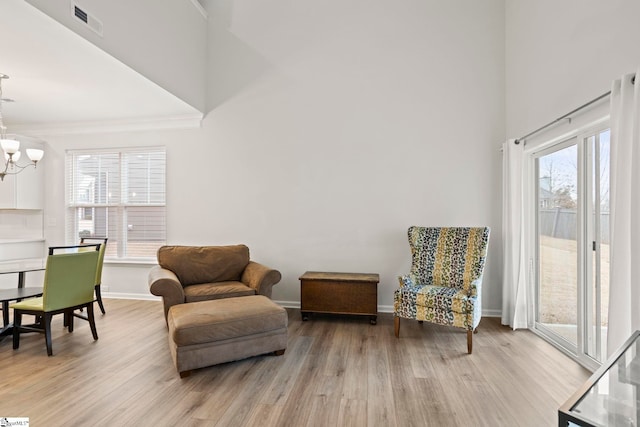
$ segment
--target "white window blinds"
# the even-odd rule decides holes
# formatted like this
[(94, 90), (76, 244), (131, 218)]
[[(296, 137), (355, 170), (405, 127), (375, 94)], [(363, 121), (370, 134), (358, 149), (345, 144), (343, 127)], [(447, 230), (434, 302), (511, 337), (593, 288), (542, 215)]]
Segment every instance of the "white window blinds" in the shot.
[(165, 197), (166, 177), (166, 153), (163, 147), (147, 147), (143, 148), (68, 151), (66, 158), (66, 196), (67, 206), (66, 219), (67, 243), (74, 243), (84, 236), (109, 237), (106, 258), (128, 259), (155, 258), (157, 249), (166, 243), (166, 204)]

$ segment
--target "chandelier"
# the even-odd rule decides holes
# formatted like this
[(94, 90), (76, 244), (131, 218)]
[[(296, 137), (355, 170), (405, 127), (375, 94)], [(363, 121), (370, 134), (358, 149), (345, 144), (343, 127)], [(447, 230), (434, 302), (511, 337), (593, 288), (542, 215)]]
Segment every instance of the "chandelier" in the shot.
[(30, 148), (26, 148), (26, 154), (31, 162), (23, 165), (17, 164), (21, 156), (20, 147), (20, 141), (6, 138), (6, 128), (3, 123), (2, 108), (3, 102), (13, 102), (13, 99), (3, 98), (2, 93), (2, 81), (10, 76), (0, 73), (0, 146), (4, 154), (4, 167), (0, 162), (0, 181), (3, 181), (6, 175), (14, 175), (19, 173), (29, 166), (36, 167), (37, 162), (41, 160), (44, 154), (43, 150)]

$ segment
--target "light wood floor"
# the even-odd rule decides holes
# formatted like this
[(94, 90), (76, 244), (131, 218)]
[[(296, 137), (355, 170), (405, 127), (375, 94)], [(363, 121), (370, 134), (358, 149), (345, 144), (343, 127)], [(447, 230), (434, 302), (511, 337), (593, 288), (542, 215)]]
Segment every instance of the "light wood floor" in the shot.
[(466, 355), (466, 336), (465, 331), (403, 320), (399, 340), (394, 337), (392, 314), (379, 314), (377, 325), (370, 325), (366, 318), (316, 316), (305, 322), (301, 322), (299, 310), (289, 309), (289, 341), (285, 356), (263, 356), (193, 371), (190, 377), (181, 380), (173, 367), (167, 344), (167, 334), (160, 302), (121, 300), (105, 300), (107, 315), (97, 315), (98, 341), (93, 342), (87, 322), (77, 320), (74, 333), (68, 334), (62, 327), (62, 315), (54, 318), (53, 357), (47, 357), (42, 334), (22, 335), (20, 349), (13, 351), (10, 337), (0, 343), (0, 417), (29, 417), (32, 426), (418, 426), (557, 426), (557, 409), (591, 374), (529, 331), (513, 331), (499, 324), (499, 319), (484, 318), (474, 339), (474, 354)]

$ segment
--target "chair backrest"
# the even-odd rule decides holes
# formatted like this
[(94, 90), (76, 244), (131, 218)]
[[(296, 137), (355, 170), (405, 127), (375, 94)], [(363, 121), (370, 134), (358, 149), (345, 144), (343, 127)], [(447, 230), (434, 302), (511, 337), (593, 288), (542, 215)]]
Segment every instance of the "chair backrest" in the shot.
[(486, 227), (421, 227), (413, 226), (408, 229), (408, 235), (412, 256), (411, 276), (414, 282), (421, 285), (427, 285), (444, 286), (469, 291), (473, 283), (482, 276), (486, 258), (490, 229)]
[(215, 246), (163, 246), (159, 248), (157, 254), (158, 264), (163, 268), (170, 270), (176, 274), (182, 286), (188, 286), (193, 284), (212, 283), (224, 281), (239, 281), (250, 260), (249, 248), (245, 245)]
[(96, 274), (96, 280), (95, 284), (100, 286), (101, 282), (101, 278), (104, 260), (107, 242), (109, 238), (97, 237), (82, 237), (80, 241), (80, 245), (84, 245), (92, 242), (96, 243), (100, 243), (99, 255), (98, 268)]
[[(80, 247), (50, 247), (46, 265), (43, 292), (43, 303), (44, 311), (51, 311), (75, 306), (93, 301), (96, 273), (99, 256), (99, 245), (95, 245), (92, 251), (87, 251), (88, 247), (83, 247), (82, 251), (78, 251)], [(55, 253), (57, 249), (61, 253)]]

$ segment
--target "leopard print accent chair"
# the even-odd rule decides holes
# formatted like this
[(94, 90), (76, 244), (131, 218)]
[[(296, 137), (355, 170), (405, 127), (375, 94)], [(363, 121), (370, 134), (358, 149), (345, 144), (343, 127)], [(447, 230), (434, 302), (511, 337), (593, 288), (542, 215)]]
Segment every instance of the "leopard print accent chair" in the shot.
[(476, 329), (481, 318), (481, 287), (490, 231), (489, 227), (422, 227), (412, 226), (407, 230), (412, 257), (412, 266), (409, 274), (399, 277), (400, 288), (394, 292), (394, 308), (395, 336), (399, 337), (400, 318), (411, 319), (467, 329), (468, 354), (472, 352), (472, 334)]

